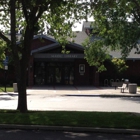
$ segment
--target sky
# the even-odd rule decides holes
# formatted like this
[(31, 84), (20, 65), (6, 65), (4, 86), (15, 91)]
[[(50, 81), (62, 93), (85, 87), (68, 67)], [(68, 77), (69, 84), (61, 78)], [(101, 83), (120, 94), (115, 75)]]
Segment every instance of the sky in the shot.
[(72, 30), (75, 31), (82, 31), (82, 29), (83, 21), (80, 22), (82, 23), (75, 23), (73, 28), (72, 26)]
[[(81, 20), (80, 23), (75, 23), (73, 28), (71, 29), (74, 31), (82, 31), (83, 22), (86, 20)], [(94, 17), (90, 17), (89, 16), (88, 21), (94, 21), (93, 18)]]

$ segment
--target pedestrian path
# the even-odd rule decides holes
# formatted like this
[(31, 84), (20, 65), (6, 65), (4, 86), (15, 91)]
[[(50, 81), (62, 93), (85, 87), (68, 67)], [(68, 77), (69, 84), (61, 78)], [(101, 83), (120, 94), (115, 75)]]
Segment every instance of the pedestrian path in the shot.
[(121, 94), (120, 89), (116, 89), (112, 87), (101, 87), (85, 86), (43, 86), (41, 87), (36, 87), (28, 88), (27, 91), (28, 93), (32, 92), (34, 94), (39, 94), (43, 93), (44, 95), (44, 93), (49, 94), (65, 94), (76, 95), (74, 94), (79, 95), (86, 95), (103, 96), (119, 96), (119, 97), (121, 96), (140, 97), (140, 89), (137, 89), (137, 93), (129, 93), (129, 90), (127, 89), (124, 90), (124, 93), (122, 93)]
[[(100, 87), (84, 86), (86, 87), (79, 86), (75, 87), (75, 86), (43, 86), (41, 87), (37, 87), (27, 88), (27, 101), (28, 109), (31, 110), (61, 110), (82, 111), (115, 111), (136, 112), (140, 113), (140, 101), (139, 103), (140, 94), (139, 89), (138, 89), (136, 94), (129, 93), (128, 89), (126, 89), (124, 93), (121, 93), (119, 89), (115, 89), (111, 87)], [(3, 93), (5, 92), (1, 93), (0, 94), (0, 109), (15, 109), (17, 108), (18, 98), (18, 93), (11, 92)]]

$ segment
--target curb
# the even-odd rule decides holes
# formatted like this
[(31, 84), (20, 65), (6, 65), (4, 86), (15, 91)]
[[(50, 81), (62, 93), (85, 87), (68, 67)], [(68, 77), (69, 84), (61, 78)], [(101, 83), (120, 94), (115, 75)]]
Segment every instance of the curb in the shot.
[[(91, 97), (89, 96), (94, 97), (115, 97), (113, 98), (118, 97), (140, 97), (140, 93), (132, 94), (134, 93), (129, 94), (131, 93), (120, 93), (116, 94), (115, 92), (115, 94), (105, 93), (102, 94), (98, 93), (100, 94), (96, 94), (92, 93), (94, 94), (66, 94), (64, 95), (71, 96), (87, 96)], [(5, 92), (7, 93), (4, 92), (1, 94), (0, 95), (4, 95), (17, 96), (17, 93), (13, 92)], [(59, 94), (62, 96), (65, 96), (61, 94)]]
[[(95, 97), (115, 97), (113, 98), (117, 97), (115, 98), (120, 97), (140, 97), (140, 95), (127, 95), (129, 94), (125, 95), (121, 94), (123, 95), (117, 94), (119, 95), (115, 94), (85, 94), (87, 95), (83, 94), (81, 95), (75, 94), (69, 94), (66, 96), (80, 96), (78, 97), (82, 96)], [(66, 95), (61, 95), (64, 96)]]
[(113, 94), (115, 95), (104, 94), (103, 95), (99, 95), (99, 97), (140, 97), (140, 95), (117, 95)]
[(6, 124), (0, 124), (0, 129), (17, 129), (32, 130), (42, 130), (53, 131), (51, 130), (56, 131), (67, 131), (82, 132), (89, 132), (104, 133), (109, 133), (124, 134), (138, 134), (139, 136), (140, 132), (140, 129), (126, 129), (110, 128), (100, 128), (84, 127), (77, 127), (61, 126), (52, 126), (36, 125), (22, 125)]

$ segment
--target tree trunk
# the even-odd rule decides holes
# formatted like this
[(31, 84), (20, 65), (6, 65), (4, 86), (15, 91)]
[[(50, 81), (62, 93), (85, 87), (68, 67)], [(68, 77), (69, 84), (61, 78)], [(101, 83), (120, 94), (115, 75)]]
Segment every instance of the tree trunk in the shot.
[[(31, 48), (31, 46), (35, 29), (35, 26), (43, 12), (42, 9), (41, 9), (38, 14), (38, 10), (35, 6), (35, 9), (29, 14), (28, 15), (28, 11), (25, 7), (23, 8), (25, 17), (27, 24), (25, 28), (24, 37), (23, 37), (24, 39), (21, 43), (19, 47), (16, 43), (16, 6), (16, 1), (18, 0), (10, 0), (10, 4), (11, 22), (11, 42), (10, 46), (12, 51), (13, 58), (15, 67), (18, 90), (18, 104), (17, 109), (21, 112), (27, 112), (27, 103), (26, 86), (26, 72), (30, 56)], [(20, 2), (23, 4), (24, 4), (24, 1)], [(37, 14), (38, 16), (35, 15)]]
[(16, 16), (15, 11), (16, 13), (15, 9), (16, 5), (16, 0), (10, 0), (10, 5), (11, 9), (10, 7), (11, 19), (11, 46), (14, 62), (15, 67), (16, 75), (18, 90), (18, 105), (17, 109), (21, 111), (19, 112), (25, 112), (27, 111), (27, 107), (26, 90), (26, 64), (24, 64), (24, 65), (20, 63), (20, 60), (18, 54), (18, 46), (16, 44)]
[(18, 72), (17, 70), (18, 75), (17, 76), (18, 92), (19, 96), (18, 94), (18, 104), (17, 108), (19, 111), (25, 113), (23, 112), (27, 112), (27, 101), (26, 86), (27, 85), (26, 82), (27, 77), (26, 74), (27, 74), (26, 72), (29, 61), (31, 49), (31, 45), (33, 38), (33, 33), (34, 33), (32, 28), (29, 28), (29, 26), (27, 26), (25, 32), (23, 44), (22, 44), (24, 49), (22, 51), (22, 57), (20, 61), (20, 68)]
[(16, 0), (10, 0), (10, 4), (11, 22), (11, 46), (14, 62), (15, 67), (16, 75), (18, 90), (18, 104), (17, 109), (21, 112), (27, 112), (27, 102), (26, 85), (26, 72), (29, 61), (31, 49), (31, 46), (35, 29), (35, 26), (38, 21), (38, 20), (42, 13), (42, 9), (41, 12), (40, 11), (39, 16), (36, 17), (36, 14), (34, 12), (37, 12), (37, 11), (36, 7), (35, 10), (33, 13), (33, 17), (32, 14), (29, 16), (26, 15), (28, 15), (26, 10), (24, 8), (25, 15), (28, 16), (25, 18), (29, 20), (27, 20), (27, 26), (25, 27), (24, 38), (23, 42), (22, 40), (20, 45), (19, 47), (16, 43), (16, 16), (15, 12), (16, 4)]
[[(23, 113), (27, 112), (27, 101), (26, 86), (26, 70), (24, 70), (22, 69), (20, 73), (21, 73), (18, 78), (20, 80), (17, 81), (18, 89), (18, 103), (17, 110), (18, 110)], [(22, 65), (21, 68), (23, 67)]]

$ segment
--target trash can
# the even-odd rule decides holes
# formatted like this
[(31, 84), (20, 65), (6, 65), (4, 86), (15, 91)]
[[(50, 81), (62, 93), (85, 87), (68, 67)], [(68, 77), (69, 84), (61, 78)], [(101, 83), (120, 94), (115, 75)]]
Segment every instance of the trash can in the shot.
[(13, 90), (14, 92), (18, 92), (17, 83), (13, 83)]
[(137, 84), (135, 83), (130, 83), (129, 85), (128, 83), (129, 93), (136, 93), (137, 91)]

